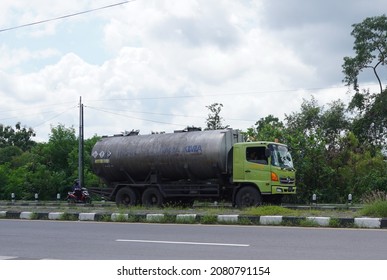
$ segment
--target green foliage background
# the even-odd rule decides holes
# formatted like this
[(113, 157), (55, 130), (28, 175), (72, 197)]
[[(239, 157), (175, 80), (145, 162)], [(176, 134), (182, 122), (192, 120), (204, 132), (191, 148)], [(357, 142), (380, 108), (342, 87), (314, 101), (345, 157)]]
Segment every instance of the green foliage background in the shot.
[(317, 193), (318, 201), (324, 203), (345, 203), (349, 194), (353, 195), (354, 201), (360, 202), (364, 198), (373, 192), (380, 191), (387, 192), (387, 177), (386, 144), (385, 140), (381, 145), (376, 145), (373, 140), (360, 142), (353, 129), (355, 122), (353, 116), (350, 118), (343, 103), (339, 101), (329, 104), (327, 109), (318, 105), (317, 101), (312, 96), (311, 100), (304, 100), (300, 112), (295, 112), (286, 116), (284, 122), (271, 115), (261, 119), (252, 127), (247, 130), (246, 135), (249, 140), (273, 140), (277, 138), (281, 142), (290, 146), (295, 166), (297, 170), (297, 179), (298, 195), (294, 198), (289, 197), (291, 202), (306, 203), (310, 202), (312, 195)]
[[(51, 133), (47, 143), (37, 143), (31, 140), (32, 134), (26, 134), (28, 130), (24, 130), (24, 142), (20, 142), (18, 146), (11, 144), (3, 144), (0, 148), (0, 199), (10, 199), (11, 193), (15, 193), (16, 199), (28, 200), (34, 198), (35, 193), (38, 193), (40, 200), (55, 200), (58, 192), (63, 198), (71, 188), (73, 182), (78, 176), (78, 141), (74, 127), (67, 128), (63, 125), (59, 125), (51, 128)], [(92, 147), (100, 137), (96, 136), (86, 140), (84, 145), (85, 153), (84, 161), (85, 169), (85, 186), (89, 187), (99, 185), (99, 179), (91, 172), (90, 157)], [(0, 135), (0, 142), (5, 143), (9, 143), (6, 138), (13, 135), (8, 133), (7, 135)], [(28, 147), (23, 151), (23, 147)]]

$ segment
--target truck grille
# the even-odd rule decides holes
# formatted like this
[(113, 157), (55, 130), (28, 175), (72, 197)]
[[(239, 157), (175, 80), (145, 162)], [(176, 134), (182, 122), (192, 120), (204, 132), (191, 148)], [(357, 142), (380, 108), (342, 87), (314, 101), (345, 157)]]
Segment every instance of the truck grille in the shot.
[(295, 179), (294, 178), (286, 177), (287, 178), (283, 177), (281, 178), (280, 179), (280, 183), (283, 184), (293, 184), (295, 183)]

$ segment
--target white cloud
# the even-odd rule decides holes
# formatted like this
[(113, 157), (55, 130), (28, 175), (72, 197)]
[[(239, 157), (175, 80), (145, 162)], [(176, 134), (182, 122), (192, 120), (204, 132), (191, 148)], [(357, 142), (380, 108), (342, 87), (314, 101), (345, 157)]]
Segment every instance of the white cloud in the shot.
[[(188, 125), (204, 126), (208, 111), (205, 107), (215, 102), (224, 104), (222, 112), (225, 122), (235, 128), (246, 129), (265, 116), (272, 114), (280, 118), (299, 109), (303, 98), (308, 98), (313, 94), (323, 105), (339, 98), (348, 101), (347, 89), (340, 84), (342, 57), (351, 53), (352, 47), (349, 32), (353, 17), (364, 18), (370, 15), (356, 8), (346, 6), (346, 15), (340, 12), (342, 5), (336, 4), (334, 13), (327, 6), (295, 1), (283, 5), (281, 9), (272, 1), (207, 1), (151, 0), (132, 2), (121, 6), (32, 28), (23, 29), (7, 34), (0, 46), (0, 77), (2, 81), (0, 88), (1, 108), (0, 123), (14, 124), (18, 121), (35, 128), (39, 139), (46, 139), (52, 123), (78, 127), (78, 102), (81, 95), (85, 105), (85, 136), (112, 134), (126, 130), (139, 129), (144, 133), (155, 131), (172, 131)], [(109, 0), (87, 1), (59, 1), (54, 5), (47, 5), (48, 0), (31, 1), (22, 5), (23, 0), (1, 2), (0, 10), (7, 20), (0, 19), (0, 27), (49, 18), (115, 3)]]
[(20, 67), (23, 63), (31, 61), (36, 61), (49, 58), (58, 56), (61, 53), (57, 50), (50, 48), (34, 51), (30, 50), (26, 47), (21, 48), (17, 49), (13, 49), (4, 44), (0, 46), (0, 61), (2, 62), (0, 65), (0, 70), (7, 71), (18, 71), (18, 69), (22, 70)]

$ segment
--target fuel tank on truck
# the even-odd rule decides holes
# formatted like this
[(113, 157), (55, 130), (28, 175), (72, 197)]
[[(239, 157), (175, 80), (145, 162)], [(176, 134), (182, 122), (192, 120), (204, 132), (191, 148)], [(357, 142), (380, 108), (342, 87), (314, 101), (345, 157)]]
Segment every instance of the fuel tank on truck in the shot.
[(230, 152), (234, 143), (243, 141), (242, 136), (238, 130), (221, 130), (195, 131), (159, 134), (104, 137), (96, 143), (92, 151), (92, 162), (93, 170), (96, 174), (107, 182), (113, 182), (128, 181), (129, 177), (137, 182), (145, 180), (150, 173), (157, 174), (162, 178), (168, 180), (193, 179), (205, 179), (216, 178), (219, 173), (224, 173), (229, 172), (232, 167), (232, 153)]

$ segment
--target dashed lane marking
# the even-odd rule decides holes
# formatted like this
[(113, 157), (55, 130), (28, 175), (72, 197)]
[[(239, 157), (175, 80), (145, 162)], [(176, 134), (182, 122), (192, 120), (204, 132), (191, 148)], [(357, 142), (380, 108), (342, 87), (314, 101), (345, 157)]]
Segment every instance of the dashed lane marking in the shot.
[(31, 258), (16, 256), (4, 256), (0, 255), (0, 260), (53, 260), (51, 259), (45, 259), (35, 258)]
[(124, 242), (143, 243), (151, 243), (166, 244), (170, 244), (189, 245), (195, 245), (214, 246), (222, 246), (241, 247), (248, 247), (251, 245), (247, 244), (241, 244), (221, 243), (213, 243), (193, 242), (185, 242), (171, 241), (167, 241), (147, 240), (132, 240), (120, 239), (115, 240), (118, 242)]
[(17, 257), (15, 256), (1, 256), (0, 254), (0, 260), (4, 260), (17, 259)]

